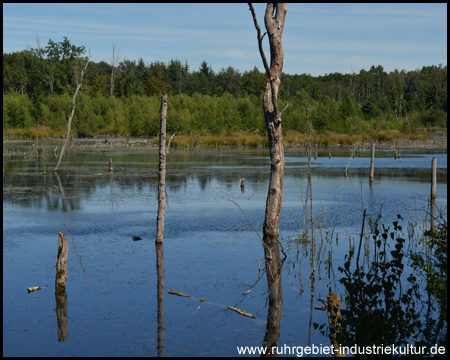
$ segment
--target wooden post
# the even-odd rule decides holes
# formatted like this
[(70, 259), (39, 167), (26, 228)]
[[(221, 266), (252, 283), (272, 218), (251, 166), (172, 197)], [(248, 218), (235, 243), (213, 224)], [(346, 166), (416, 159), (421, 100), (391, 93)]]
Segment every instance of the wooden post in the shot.
[(65, 236), (64, 232), (59, 232), (58, 249), (56, 267), (57, 272), (56, 275), (55, 286), (56, 290), (64, 290), (66, 285), (67, 277), (67, 270), (68, 254), (69, 244), (68, 240)]
[(373, 183), (374, 171), (374, 167), (375, 149), (375, 141), (372, 141), (371, 154), (371, 161), (370, 174), (369, 181), (371, 185)]
[(431, 193), (430, 204), (431, 212), (430, 225), (432, 231), (435, 227), (436, 209), (436, 198), (437, 176), (437, 158), (433, 157), (432, 161), (431, 182)]
[(162, 243), (163, 239), (164, 231), (165, 201), (165, 178), (166, 156), (165, 142), (166, 140), (166, 129), (167, 107), (168, 95), (164, 94), (161, 99), (160, 120), (160, 133), (159, 156), (159, 171), (158, 194), (158, 202), (157, 225), (157, 231), (155, 241), (157, 243)]
[(112, 159), (110, 157), (109, 164), (109, 170), (110, 172), (113, 171)]
[(436, 188), (437, 178), (436, 174), (437, 170), (437, 158), (433, 156), (432, 163), (431, 182), (431, 198), (434, 199), (436, 198)]

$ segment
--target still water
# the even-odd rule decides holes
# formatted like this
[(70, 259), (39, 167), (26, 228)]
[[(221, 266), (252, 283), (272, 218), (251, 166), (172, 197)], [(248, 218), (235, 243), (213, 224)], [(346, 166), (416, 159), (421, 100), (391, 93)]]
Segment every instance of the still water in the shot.
[[(265, 335), (268, 309), (266, 301), (268, 293), (261, 241), (247, 220), (261, 233), (270, 171), (267, 151), (187, 152), (172, 150), (168, 157), (166, 181), (168, 202), (166, 209), (163, 249), (165, 291), (158, 305), (156, 253), (154, 241), (156, 230), (158, 155), (156, 149), (68, 149), (57, 176), (51, 171), (57, 162), (49, 146), (46, 155), (34, 158), (27, 154), (31, 144), (16, 144), (4, 158), (3, 193), (3, 356), (237, 356), (237, 346), (261, 346)], [(401, 151), (401, 162), (394, 160), (393, 151), (377, 151), (373, 188), (369, 186), (370, 151), (360, 152), (349, 164), (350, 152), (334, 152), (330, 160), (327, 150), (319, 153), (317, 160), (312, 160), (312, 194), (318, 252), (312, 304), (311, 299), (311, 271), (309, 246), (295, 241), (303, 230), (309, 231), (309, 208), (306, 172), (307, 160), (303, 151), (287, 151), (280, 233), (287, 256), (282, 269), (283, 302), (279, 346), (329, 345), (329, 340), (313, 329), (310, 322), (327, 323), (326, 313), (312, 308), (322, 305), (316, 298), (325, 299), (329, 287), (343, 297), (338, 268), (349, 249), (348, 237), (359, 239), (364, 204), (369, 217), (375, 218), (382, 207), (382, 222), (389, 226), (399, 213), (403, 215), (404, 225), (416, 218), (420, 225), (425, 216), (430, 188), (431, 158), (438, 157), (438, 206), (447, 212), (447, 151)], [(69, 240), (69, 252), (66, 312), (65, 325), (57, 317), (54, 285), (58, 235), (62, 230)], [(228, 305), (254, 314), (254, 319), (229, 310)], [(168, 294), (169, 289), (189, 294), (190, 298)], [(28, 286), (46, 286), (42, 290), (27, 294)], [(333, 254), (329, 263), (330, 239), (332, 230)], [(108, 172), (108, 160), (113, 159), (114, 171)], [(246, 179), (244, 194), (240, 186), (242, 177)], [(308, 223), (303, 224), (305, 204)], [(132, 241), (133, 236), (143, 237), (142, 241)], [(47, 167), (47, 175), (43, 175), (44, 163)]]

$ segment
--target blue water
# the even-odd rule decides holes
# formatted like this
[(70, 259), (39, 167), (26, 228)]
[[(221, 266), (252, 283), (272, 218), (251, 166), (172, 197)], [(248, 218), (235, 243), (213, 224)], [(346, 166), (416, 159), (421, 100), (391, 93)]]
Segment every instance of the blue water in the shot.
[[(158, 356), (157, 277), (154, 239), (156, 230), (158, 156), (156, 149), (132, 151), (77, 151), (65, 156), (59, 172), (64, 194), (52, 185), (60, 185), (52, 170), (42, 176), (43, 163), (50, 169), (55, 158), (34, 160), (24, 157), (7, 157), (3, 185), (3, 356)], [(268, 152), (242, 151), (186, 153), (173, 150), (168, 157), (167, 174), (168, 205), (166, 209), (164, 243), (165, 287), (164, 356), (237, 356), (237, 346), (257, 346), (263, 343), (267, 318), (267, 281), (264, 273), (248, 296), (242, 295), (253, 286), (264, 267), (262, 243), (241, 211), (230, 199), (238, 204), (261, 234), (269, 175)], [(330, 160), (325, 153), (312, 163), (314, 217), (319, 217), (323, 236), (334, 228), (334, 238), (339, 233), (339, 246), (333, 238), (333, 270), (329, 278), (324, 256), (318, 254), (313, 306), (322, 305), (316, 299), (325, 297), (329, 286), (342, 296), (337, 268), (348, 250), (347, 236), (359, 239), (364, 204), (369, 217), (376, 217), (382, 206), (383, 221), (389, 225), (400, 212), (406, 223), (413, 218), (423, 221), (430, 191), (431, 157), (438, 157), (438, 205), (446, 214), (447, 198), (447, 156), (443, 152), (401, 151), (402, 161), (394, 160), (391, 152), (377, 151), (374, 182), (371, 190), (368, 180), (371, 153), (352, 159), (346, 176), (344, 171), (350, 159), (350, 153), (335, 153)], [(304, 152), (286, 152), (286, 167), (280, 231), (282, 245), (289, 253), (282, 270), (283, 305), (279, 345), (305, 346), (311, 343), (328, 345), (330, 341), (309, 327), (311, 292), (309, 248), (291, 241), (302, 231), (303, 207), (307, 198), (306, 161)], [(54, 282), (58, 235), (63, 230), (70, 242), (67, 293), (68, 338), (59, 342), (54, 289)], [(329, 245), (323, 241), (316, 221), (317, 245), (328, 258)], [(226, 306), (234, 306), (254, 314), (254, 320), (229, 311)], [(313, 310), (313, 322), (327, 323), (326, 313)], [(167, 293), (168, 289), (184, 292), (193, 298), (178, 297)], [(113, 158), (115, 171), (110, 175), (106, 169), (109, 158)], [(49, 285), (39, 291), (27, 294), (27, 287)], [(241, 194), (240, 183), (246, 177), (245, 194)], [(132, 241), (133, 236), (144, 237), (143, 241)]]

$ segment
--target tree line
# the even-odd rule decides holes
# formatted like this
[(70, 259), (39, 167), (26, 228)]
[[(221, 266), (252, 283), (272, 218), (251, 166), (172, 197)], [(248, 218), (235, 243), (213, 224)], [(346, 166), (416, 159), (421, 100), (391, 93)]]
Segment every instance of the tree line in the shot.
[[(115, 47), (112, 62), (91, 62), (84, 77), (82, 90), (77, 100), (77, 109), (74, 119), (74, 127), (78, 134), (86, 136), (102, 133), (126, 133), (130, 135), (156, 135), (158, 131), (160, 98), (163, 93), (169, 94), (167, 130), (186, 134), (193, 131), (217, 134), (241, 131), (261, 133), (265, 131), (261, 104), (267, 76), (256, 67), (242, 73), (230, 66), (217, 72), (204, 60), (198, 69), (191, 69), (187, 60), (172, 59), (168, 62), (156, 61), (146, 64), (143, 59), (119, 61), (120, 54)], [(280, 109), (289, 104), (283, 115), (284, 130), (307, 132), (306, 116), (315, 132), (321, 133), (334, 132), (354, 134), (382, 128), (410, 132), (422, 126), (447, 128), (447, 66), (439, 64), (412, 71), (398, 70), (386, 73), (381, 65), (348, 74), (335, 73), (314, 77), (308, 74), (283, 74), (279, 97)], [(45, 126), (60, 130), (66, 126), (77, 77), (87, 59), (85, 47), (73, 45), (66, 37), (58, 43), (50, 39), (45, 47), (32, 48), (17, 52), (3, 54), (3, 129)]]

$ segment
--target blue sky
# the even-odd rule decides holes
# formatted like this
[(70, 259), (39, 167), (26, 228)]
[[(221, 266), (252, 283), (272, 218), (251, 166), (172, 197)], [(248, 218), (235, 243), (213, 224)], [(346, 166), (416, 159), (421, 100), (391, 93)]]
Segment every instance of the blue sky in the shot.
[[(18, 4), (3, 4), (3, 52), (9, 53), (36, 46), (36, 36), (40, 38), (41, 45), (45, 46), (50, 38), (57, 43), (67, 36), (71, 43), (91, 50), (94, 61), (111, 61), (113, 40), (121, 47), (122, 59), (137, 60), (142, 57), (146, 63), (157, 60), (167, 62), (171, 59), (187, 60), (191, 69), (197, 69), (204, 59), (217, 72), (224, 67), (232, 66), (240, 71), (251, 70), (255, 65), (263, 71), (256, 38), (256, 30), (247, 4), (175, 4), (171, 3), (129, 4), (108, 3), (104, 4)], [(447, 64), (447, 4), (296, 4), (287, 4), (288, 9), (283, 37), (283, 47), (285, 58), (283, 72), (291, 74), (307, 73), (316, 76), (336, 72), (345, 73), (358, 72), (362, 69), (368, 70), (373, 65), (382, 65), (386, 71), (419, 69), (423, 66)], [(254, 4), (262, 30), (265, 4)], [(269, 51), (267, 45), (266, 52), (268, 58)]]

